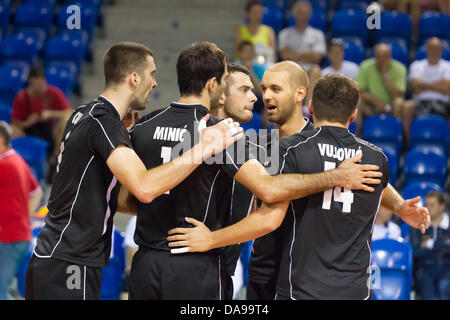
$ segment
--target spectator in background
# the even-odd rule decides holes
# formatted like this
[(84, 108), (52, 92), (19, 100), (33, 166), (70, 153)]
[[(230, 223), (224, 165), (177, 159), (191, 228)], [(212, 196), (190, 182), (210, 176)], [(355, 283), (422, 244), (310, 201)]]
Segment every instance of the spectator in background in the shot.
[(422, 60), (415, 61), (411, 64), (409, 77), (410, 85), (414, 93), (413, 100), (409, 100), (404, 103), (402, 118), (404, 124), (408, 129), (415, 115), (432, 114), (436, 114), (448, 119), (450, 116), (450, 63), (442, 59), (442, 43), (439, 38), (434, 37), (427, 40), (426, 45), (427, 58)]
[(247, 24), (241, 25), (235, 33), (234, 42), (234, 48), (235, 56), (238, 57), (239, 45), (242, 41), (250, 41), (254, 46), (258, 63), (270, 65), (275, 62), (276, 40), (275, 31), (269, 26), (262, 24), (263, 14), (263, 6), (261, 2), (256, 0), (250, 0), (246, 6)]
[(30, 69), (28, 80), (29, 84), (28, 87), (18, 92), (14, 100), (13, 105), (11, 121), (13, 138), (25, 135), (35, 136), (47, 141), (53, 146), (53, 154), (55, 159), (59, 152), (59, 143), (67, 121), (73, 112), (70, 103), (65, 95), (59, 88), (47, 84), (44, 70), (38, 67)]
[[(326, 48), (325, 35), (321, 30), (313, 28), (309, 24), (312, 12), (311, 4), (306, 1), (297, 1), (293, 7), (293, 14), (296, 21), (296, 25), (282, 30), (279, 35), (279, 49), (280, 57), (284, 60), (291, 60), (300, 64), (308, 73), (310, 84), (310, 88), (313, 88), (315, 81), (321, 76), (321, 71), (319, 64), (322, 58), (326, 53)], [(307, 96), (305, 100), (306, 105), (311, 98), (312, 90), (308, 90)]]
[(331, 64), (327, 67), (322, 70), (321, 75), (324, 76), (324, 75), (337, 73), (342, 74), (352, 79), (352, 80), (356, 80), (359, 72), (359, 67), (356, 63), (349, 61), (344, 60), (344, 54), (343, 43), (342, 39), (332, 39), (328, 51), (328, 57)]
[(401, 237), (401, 231), (399, 226), (391, 220), (393, 213), (386, 209), (380, 206), (377, 215), (376, 215), (374, 227), (372, 235), (372, 241), (380, 239), (387, 239), (385, 238), (396, 239)]
[(265, 110), (264, 105), (262, 101), (262, 92), (260, 86), (261, 81), (266, 68), (265, 66), (258, 63), (255, 60), (256, 57), (253, 44), (248, 41), (244, 41), (239, 44), (238, 51), (238, 61), (235, 63), (241, 64), (247, 68), (250, 74), (250, 78), (253, 84), (256, 96), (257, 96), (257, 101), (254, 106), (256, 112), (263, 114), (265, 114)]
[(411, 244), (413, 245), (414, 253), (415, 281), (416, 291), (422, 299), (428, 300), (431, 299), (450, 299), (450, 238), (449, 217), (445, 210), (446, 208), (446, 200), (444, 194), (436, 191), (430, 191), (426, 197), (426, 205), (430, 213), (431, 221), (430, 227), (424, 235), (411, 229)]
[(375, 58), (369, 59), (362, 62), (357, 80), (361, 93), (360, 102), (358, 108), (359, 109), (357, 117), (358, 134), (360, 137), (363, 119), (367, 116), (382, 113), (390, 113), (395, 116), (400, 117), (402, 113), (402, 108), (404, 103), (403, 96), (406, 89), (406, 75), (407, 71), (404, 65), (397, 61), (392, 59), (391, 50), (389, 45), (381, 43), (374, 47)]
[(124, 243), (126, 250), (126, 260), (124, 280), (121, 291), (121, 300), (128, 300), (129, 286), (129, 279), (131, 268), (132, 260), (139, 247), (134, 240), (134, 235), (136, 227), (136, 222), (137, 218), (136, 216), (132, 216), (127, 225), (125, 233), (125, 238)]
[(30, 215), (33, 214), (38, 206), (42, 196), (42, 191), (38, 183), (31, 173), (30, 169), (23, 159), (10, 147), (11, 130), (9, 125), (5, 121), (0, 121), (0, 300), (12, 299), (9, 293), (9, 289), (15, 276), (30, 245), (31, 235), (31, 224)]
[[(431, 1), (425, 0), (382, 0), (381, 2), (384, 10), (389, 11), (396, 11), (409, 14), (411, 16), (412, 24), (412, 34), (413, 38), (416, 38), (418, 34), (418, 29), (421, 12), (421, 3), (428, 2)], [(436, 0), (431, 0), (434, 1)]]

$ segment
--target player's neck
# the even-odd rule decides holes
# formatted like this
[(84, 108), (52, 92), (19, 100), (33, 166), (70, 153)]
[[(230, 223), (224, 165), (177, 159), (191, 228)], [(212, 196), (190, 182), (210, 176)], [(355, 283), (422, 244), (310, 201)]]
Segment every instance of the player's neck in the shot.
[(433, 218), (431, 218), (431, 225), (436, 228), (440, 225), (442, 221), (444, 216), (442, 212), (441, 214), (436, 216)]
[(211, 110), (211, 113), (218, 119), (224, 119), (229, 118), (229, 117), (226, 113), (223, 107), (218, 107), (220, 108), (215, 108)]
[(348, 129), (348, 122), (347, 124), (343, 124), (338, 122), (332, 122), (324, 120), (320, 121), (317, 121), (315, 118), (314, 125), (315, 128), (325, 126), (341, 127), (342, 128)]
[(203, 96), (205, 95), (200, 96), (190, 95), (185, 95), (187, 96), (182, 96), (178, 101), (178, 103), (183, 104), (200, 104), (204, 106), (209, 110), (211, 110), (210, 105), (210, 97), (208, 96)]
[(108, 89), (107, 89), (100, 95), (102, 96), (108, 100), (117, 110), (120, 114), (122, 119), (128, 111), (130, 104), (131, 100), (130, 97), (122, 92)]
[(302, 113), (300, 114), (292, 115), (287, 122), (286, 122), (279, 126), (279, 125), (276, 126), (279, 131), (280, 138), (286, 137), (297, 133), (305, 127), (306, 121), (304, 118)]

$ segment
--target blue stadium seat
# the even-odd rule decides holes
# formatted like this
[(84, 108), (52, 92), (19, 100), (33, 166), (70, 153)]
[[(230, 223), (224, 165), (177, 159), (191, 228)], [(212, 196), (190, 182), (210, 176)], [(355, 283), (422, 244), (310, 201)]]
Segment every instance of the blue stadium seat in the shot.
[(356, 39), (360, 41), (366, 47), (368, 40), (368, 30), (366, 24), (367, 16), (365, 12), (361, 10), (356, 10), (350, 9), (348, 10), (341, 10), (337, 11), (333, 17), (331, 27), (331, 32), (333, 38), (337, 37), (342, 38), (347, 41), (353, 41)]
[(45, 51), (44, 64), (48, 66), (62, 63), (66, 65), (69, 64), (74, 64), (76, 72), (77, 76), (80, 73), (82, 64), (84, 59), (85, 52), (85, 48), (82, 41), (79, 37), (67, 35), (61, 35), (51, 38), (48, 42)]
[(11, 140), (12, 148), (16, 150), (16, 152), (22, 156), (22, 157), (31, 168), (33, 168), (36, 174), (36, 178), (39, 182), (44, 176), (44, 173), (46, 165), (47, 151), (49, 145), (48, 142), (39, 138), (30, 136), (16, 138)]
[(434, 148), (438, 149), (441, 153), (447, 156), (448, 152), (450, 137), (450, 131), (448, 122), (443, 117), (436, 115), (424, 115), (416, 117), (412, 122), (410, 129), (410, 136), (409, 151), (418, 147)]
[(0, 121), (5, 121), (9, 123), (10, 123), (11, 119), (12, 108), (10, 106), (3, 103), (0, 103)]
[(382, 148), (383, 152), (386, 156), (388, 161), (389, 171), (389, 183), (393, 186), (395, 187), (397, 182), (398, 175), (399, 169), (399, 156), (396, 151), (394, 147), (390, 144), (386, 144), (386, 143), (381, 142), (376, 145), (381, 148)]
[(356, 42), (350, 42), (346, 41), (348, 42), (344, 42), (343, 46), (344, 52), (344, 59), (348, 61), (351, 61), (359, 65), (361, 62), (365, 60), (366, 56), (365, 48), (360, 44)]
[(413, 182), (420, 181), (426, 181), (433, 182), (439, 185), (443, 188), (446, 180), (447, 158), (441, 154), (435, 152), (432, 150), (415, 149), (408, 152), (405, 157), (404, 172), (404, 179), (405, 177), (404, 185), (407, 185)]
[(365, 0), (338, 0), (337, 3), (337, 10), (344, 10), (351, 9), (367, 11), (366, 10), (371, 1)]
[(252, 246), (253, 241), (249, 241), (244, 243), (243, 242), (240, 257), (241, 262), (243, 267), (243, 274), (244, 286), (247, 286), (248, 282), (248, 269), (251, 256)]
[(39, 234), (42, 229), (42, 227), (37, 227), (39, 228), (34, 228), (32, 231), (32, 238), (30, 246), (21, 264), (17, 273), (17, 285), (19, 293), (22, 297), (25, 297), (25, 287), (26, 273), (28, 266), (30, 260), (36, 243), (37, 238)]
[(75, 78), (73, 74), (67, 68), (61, 67), (51, 67), (47, 68), (45, 72), (47, 83), (55, 86), (62, 90), (69, 99), (72, 94), (75, 82)]
[(444, 26), (448, 23), (447, 20), (447, 16), (444, 15), (438, 12), (430, 11), (422, 13), (419, 22), (419, 46), (425, 43), (426, 39), (430, 38), (435, 36), (442, 39), (447, 39), (448, 34), (449, 30), (445, 30)]
[(375, 43), (385, 42), (392, 43), (398, 43), (402, 45), (406, 48), (409, 48), (411, 39), (412, 27), (412, 21), (410, 15), (405, 13), (401, 13), (396, 11), (383, 11), (380, 17), (381, 29), (375, 29), (374, 35), (375, 37)]
[(16, 67), (21, 68), (25, 71), (30, 69), (30, 67), (36, 64), (38, 57), (38, 44), (35, 38), (27, 35), (23, 33), (19, 33), (8, 36), (2, 40), (0, 47), (0, 52), (2, 64)]
[(120, 300), (120, 291), (123, 279), (123, 275), (125, 267), (126, 260), (126, 256), (124, 242), (124, 237), (118, 230), (114, 230), (112, 236), (111, 253), (109, 265), (103, 268), (103, 275), (101, 287), (101, 300)]
[[(373, 296), (374, 300), (409, 300), (412, 283), (412, 260), (413, 254), (411, 245), (402, 239), (380, 239), (372, 242), (372, 250), (371, 265), (379, 267), (380, 273), (375, 275), (380, 276), (379, 288), (374, 287)], [(374, 280), (376, 285), (377, 279)]]
[[(313, 7), (312, 10), (311, 18), (309, 22), (309, 25), (326, 33), (327, 29), (327, 19), (325, 11), (323, 10), (319, 7)], [(287, 23), (287, 26), (295, 26), (296, 22), (294, 17), (292, 13), (289, 16)]]
[(350, 132), (354, 135), (356, 135), (356, 122), (354, 121), (355, 122), (351, 122), (349, 125), (349, 132)]
[[(420, 60), (425, 59), (427, 58), (426, 51), (426, 44), (424, 44), (418, 48), (416, 52), (416, 60)], [(444, 42), (443, 41), (442, 50), (442, 59), (450, 61), (450, 47)]]
[(263, 24), (267, 25), (273, 28), (276, 34), (280, 32), (284, 27), (284, 10), (283, 8), (278, 6), (279, 5), (264, 5), (264, 13), (262, 21), (262, 25)]
[(0, 82), (0, 103), (4, 103), (4, 104), (12, 106), (13, 100), (18, 91), (22, 89), (25, 83), (26, 79), (21, 69), (15, 67), (7, 66), (2, 66), (0, 69), (0, 79), (3, 79)]
[(391, 115), (387, 114), (378, 114), (380, 115), (369, 116), (364, 119), (363, 125), (362, 138), (376, 145), (380, 144), (389, 145), (393, 147), (396, 151), (396, 154), (401, 154), (403, 141), (403, 130), (401, 120)]
[(28, 2), (21, 5), (17, 8), (15, 15), (15, 22), (14, 24), (16, 32), (21, 31), (27, 28), (37, 28), (43, 30), (47, 36), (50, 34), (51, 28), (53, 24), (53, 6), (51, 3), (42, 1), (36, 1), (34, 2)]
[(3, 1), (4, 2), (0, 2), (0, 36), (3, 36), (7, 34), (9, 24), (10, 16), (10, 8), (8, 4), (7, 4)]
[[(432, 182), (424, 181), (419, 181), (408, 184), (404, 187), (402, 191), (402, 195), (404, 199), (412, 199), (420, 195), (421, 201), (417, 204), (420, 206), (425, 206), (425, 201), (427, 193), (432, 190), (436, 191), (443, 192), (443, 188), (437, 184)], [(401, 226), (401, 236), (409, 241), (410, 229), (411, 227), (407, 224), (403, 222)]]
[[(75, 1), (67, 4), (61, 8), (58, 14), (57, 19), (57, 24), (59, 32), (64, 31), (72, 32), (77, 33), (84, 33), (87, 38), (87, 46), (90, 46), (94, 31), (97, 21), (97, 17), (98, 13), (96, 7), (93, 3), (85, 2)], [(71, 5), (75, 5), (79, 6), (81, 15), (80, 22), (80, 30), (74, 29), (70, 31), (67, 27), (67, 22), (72, 13), (69, 9), (69, 13), (67, 10)]]

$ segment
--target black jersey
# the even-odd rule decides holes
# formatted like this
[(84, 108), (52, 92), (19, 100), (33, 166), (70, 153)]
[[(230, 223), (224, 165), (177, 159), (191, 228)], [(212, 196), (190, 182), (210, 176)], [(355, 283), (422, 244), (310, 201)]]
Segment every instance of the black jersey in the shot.
[[(280, 262), (281, 250), (281, 245), (279, 237), (280, 229), (275, 230), (275, 231), (254, 240), (249, 268), (249, 277), (251, 277), (252, 281), (265, 283), (269, 281), (274, 277), (276, 278), (278, 267)], [(313, 124), (305, 117), (306, 122), (303, 128), (298, 132), (301, 133), (309, 130), (313, 130), (314, 128)], [(278, 165), (273, 167), (270, 171), (271, 174), (277, 174), (280, 168)], [(273, 147), (269, 143), (268, 148)], [(282, 158), (279, 164), (281, 165)], [(282, 156), (281, 152), (279, 155)]]
[(45, 224), (38, 238), (34, 253), (41, 258), (54, 258), (87, 266), (100, 267), (107, 265), (109, 261), (113, 216), (117, 207), (117, 200), (120, 184), (109, 169), (106, 162), (112, 150), (121, 144), (131, 148), (131, 143), (128, 132), (121, 121), (120, 114), (110, 102), (102, 97), (76, 109), (68, 121), (62, 137), (61, 151), (58, 157), (57, 174), (53, 185), (48, 204), (49, 212), (46, 217)]
[[(135, 240), (138, 245), (154, 249), (168, 251), (167, 233), (170, 229), (178, 227), (193, 227), (185, 221), (185, 217), (190, 217), (201, 221), (212, 230), (228, 225), (227, 221), (229, 217), (220, 214), (220, 209), (225, 203), (229, 203), (231, 193), (226, 191), (231, 189), (234, 175), (245, 161), (249, 159), (248, 148), (245, 139), (241, 139), (236, 143), (232, 145), (225, 151), (212, 158), (208, 159), (197, 168), (181, 183), (171, 190), (153, 200), (151, 204), (139, 203), (138, 207)], [(158, 110), (142, 118), (131, 131), (132, 142), (135, 150), (145, 164), (147, 168), (153, 168), (178, 157), (182, 152), (190, 149), (196, 142), (197, 131), (199, 120), (210, 112), (202, 105), (190, 105), (174, 103), (164, 109)], [(206, 125), (211, 125), (220, 121), (212, 116)]]
[(277, 294), (294, 299), (369, 299), (370, 291), (367, 284), (370, 274), (368, 270), (371, 257), (371, 235), (376, 214), (380, 203), (382, 191), (387, 186), (389, 176), (387, 159), (379, 148), (355, 137), (346, 128), (323, 126), (314, 130), (282, 139), (280, 143), (283, 156), (280, 173), (299, 173), (308, 174), (321, 172), (335, 168), (345, 159), (354, 156), (358, 151), (363, 153), (361, 163), (378, 165), (383, 175), (381, 184), (374, 186), (376, 190), (372, 193), (360, 190), (348, 190), (338, 187), (291, 202), (282, 225), (282, 254), (277, 283)]

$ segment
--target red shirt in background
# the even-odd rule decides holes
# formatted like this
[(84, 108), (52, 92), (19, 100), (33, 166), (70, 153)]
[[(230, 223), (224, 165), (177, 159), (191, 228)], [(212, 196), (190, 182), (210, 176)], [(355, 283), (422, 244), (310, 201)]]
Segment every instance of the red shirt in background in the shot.
[[(12, 116), (12, 120), (23, 121), (27, 119), (30, 114), (35, 113), (41, 114), (43, 110), (62, 110), (71, 109), (70, 103), (64, 93), (60, 89), (56, 87), (51, 85), (47, 85), (47, 89), (45, 93), (38, 97), (34, 97), (26, 93), (26, 89), (22, 89), (15, 97), (13, 103)], [(28, 103), (27, 100), (27, 95), (28, 97)]]
[(34, 177), (25, 161), (12, 149), (8, 150), (0, 154), (0, 242), (6, 243), (31, 240), (31, 225), (29, 211), (29, 202), (30, 194), (39, 190), (40, 186)]

